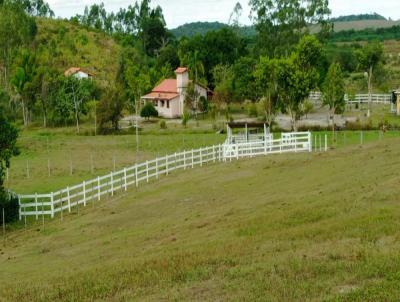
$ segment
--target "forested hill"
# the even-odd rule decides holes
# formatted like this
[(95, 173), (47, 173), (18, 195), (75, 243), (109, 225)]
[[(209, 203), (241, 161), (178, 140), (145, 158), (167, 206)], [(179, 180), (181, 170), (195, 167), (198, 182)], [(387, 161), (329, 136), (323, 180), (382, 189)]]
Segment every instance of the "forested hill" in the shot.
[[(228, 24), (217, 22), (196, 22), (192, 23), (188, 23), (171, 30), (175, 37), (180, 38), (185, 36), (188, 37), (192, 37), (196, 35), (204, 35), (208, 32), (230, 27)], [(256, 31), (253, 26), (243, 26), (238, 28), (239, 34), (243, 37), (256, 36)]]
[(346, 22), (353, 21), (372, 20), (387, 20), (386, 18), (376, 13), (371, 13), (373, 14), (364, 14), (352, 15), (342, 16), (334, 18), (331, 19), (332, 22)]
[(74, 66), (82, 68), (86, 71), (92, 73), (100, 81), (112, 81), (115, 77), (118, 64), (119, 46), (112, 37), (102, 32), (91, 30), (68, 21), (45, 18), (37, 18), (37, 23), (38, 31), (34, 42), (38, 47), (38, 53), (41, 62), (48, 62), (48, 65), (58, 70), (61, 75), (67, 68)]
[[(330, 19), (334, 24), (334, 28), (335, 32), (354, 30), (356, 31), (368, 29), (387, 28), (398, 25), (400, 24), (400, 22), (396, 21), (388, 20), (384, 17), (376, 13), (364, 14), (342, 16)], [(192, 37), (198, 34), (203, 35), (210, 31), (217, 30), (228, 27), (228, 24), (217, 22), (194, 22), (192, 23), (188, 23), (171, 30), (171, 31), (178, 39), (184, 36), (188, 37)], [(246, 37), (250, 37), (256, 35), (256, 31), (254, 26), (243, 26), (238, 29), (241, 36)]]

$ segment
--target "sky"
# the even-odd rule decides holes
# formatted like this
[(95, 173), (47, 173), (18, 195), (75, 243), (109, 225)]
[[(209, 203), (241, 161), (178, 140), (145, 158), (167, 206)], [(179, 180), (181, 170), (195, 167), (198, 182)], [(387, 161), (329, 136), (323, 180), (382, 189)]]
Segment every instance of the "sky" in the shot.
[[(248, 5), (248, 0), (152, 0), (152, 6), (161, 5), (167, 23), (167, 27), (171, 29), (183, 24), (198, 21), (217, 21), (227, 23), (235, 5), (239, 1), (243, 7), (243, 14), (241, 20), (241, 24), (251, 24), (252, 22), (249, 17), (250, 13), (250, 9)], [(400, 19), (400, 0), (330, 0), (330, 7), (332, 11), (332, 16), (367, 13), (376, 12), (386, 17), (396, 20)], [(130, 4), (134, 3), (134, 0), (57, 0), (48, 0), (48, 2), (55, 13), (57, 17), (68, 18), (77, 14), (82, 14), (86, 5), (104, 2), (107, 11), (118, 11), (120, 7), (126, 7)]]

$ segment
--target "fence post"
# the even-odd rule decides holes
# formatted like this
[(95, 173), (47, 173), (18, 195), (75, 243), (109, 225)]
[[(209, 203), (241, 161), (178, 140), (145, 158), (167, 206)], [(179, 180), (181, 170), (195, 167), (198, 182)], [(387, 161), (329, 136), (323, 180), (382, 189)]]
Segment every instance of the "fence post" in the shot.
[(201, 168), (203, 165), (202, 152), (202, 148), (200, 148), (200, 164)]
[(216, 160), (216, 155), (215, 151), (216, 153), (215, 149), (215, 145), (213, 145), (212, 149), (213, 147), (213, 161), (215, 164)]
[(168, 167), (169, 169), (168, 164), (168, 155), (165, 156), (166, 166), (166, 175), (170, 175), (169, 174)]
[(68, 205), (69, 213), (71, 213), (71, 207), (70, 192), (69, 187), (67, 187), (67, 197)]
[(18, 194), (18, 198), (19, 210), (19, 219), (21, 222), (22, 218), (22, 213), (21, 202), (20, 197)]
[(42, 219), (43, 231), (45, 226), (44, 214), (44, 210), (43, 197), (42, 199), (41, 205), (42, 207)]
[(184, 166), (184, 170), (186, 170), (186, 152), (184, 149), (183, 154), (183, 158)]
[(38, 220), (38, 200), (37, 193), (35, 193), (35, 204), (36, 216), (36, 220)]
[(159, 179), (159, 172), (158, 161), (158, 157), (157, 157), (155, 162), (156, 164), (156, 179)]
[(191, 152), (192, 158), (192, 168), (194, 168), (194, 151), (192, 148)]
[(124, 169), (124, 186), (126, 192), (127, 190), (127, 172), (125, 167)]
[(149, 181), (149, 165), (147, 160), (146, 162), (146, 176), (147, 184)]
[(135, 184), (137, 188), (138, 186), (138, 171), (137, 164), (135, 164)]
[(312, 152), (312, 134), (310, 131), (308, 134), (309, 151), (310, 152)]
[(220, 163), (221, 159), (221, 154), (222, 150), (221, 152), (222, 146), (220, 143), (218, 146), (218, 160)]
[(322, 135), (319, 135), (319, 151), (322, 152)]
[(325, 134), (325, 153), (328, 149), (327, 138), (327, 134)]
[(83, 181), (83, 197), (84, 207), (86, 207), (86, 181)]
[(100, 201), (101, 197), (101, 193), (100, 182), (100, 178), (98, 175), (97, 180), (97, 185), (98, 197), (98, 201)]
[(110, 175), (110, 179), (111, 183), (110, 181), (111, 189), (111, 196), (114, 196), (114, 183), (113, 176), (113, 172), (111, 172)]
[(238, 143), (236, 143), (236, 147), (237, 151), (236, 149), (237, 153), (237, 160), (239, 160), (239, 147)]
[(51, 192), (51, 218), (54, 218), (54, 194), (55, 193)]

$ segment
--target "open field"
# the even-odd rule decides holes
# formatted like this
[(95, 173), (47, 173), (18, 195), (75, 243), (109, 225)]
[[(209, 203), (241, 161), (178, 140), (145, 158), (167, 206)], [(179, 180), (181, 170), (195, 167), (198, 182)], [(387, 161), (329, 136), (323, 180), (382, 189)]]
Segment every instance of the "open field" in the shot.
[[(211, 130), (211, 125), (206, 126), (207, 121), (200, 121), (198, 128), (158, 130), (152, 124), (139, 138), (139, 153), (136, 153), (136, 140), (134, 135), (98, 136), (78, 136), (66, 129), (50, 130), (35, 130), (23, 131), (19, 140), (19, 145), (21, 152), (20, 156), (13, 158), (8, 180), (6, 184), (9, 189), (21, 194), (47, 193), (91, 179), (99, 175), (106, 174), (113, 170), (131, 166), (137, 162), (141, 162), (177, 152), (223, 143), (227, 134), (217, 134)], [(332, 132), (318, 132), (314, 133), (313, 143), (320, 149), (320, 141), (324, 147), (326, 133), (328, 136), (328, 146), (340, 148), (344, 146), (369, 142), (384, 138), (378, 131), (363, 132), (361, 139), (359, 131), (353, 132), (347, 131), (337, 133), (336, 143), (332, 141)], [(386, 133), (384, 137), (399, 137), (400, 133), (396, 131)]]
[(226, 165), (213, 165), (174, 174), (109, 201), (102, 202), (77, 214), (47, 222), (44, 232), (39, 225), (11, 233), (0, 253), (0, 301), (79, 301), (182, 300), (213, 301), (217, 300), (268, 301), (396, 301), (400, 294), (399, 282), (400, 260), (398, 251), (400, 247), (400, 210), (398, 206), (400, 155), (400, 138), (392, 138), (360, 146), (350, 146), (325, 153), (314, 153), (271, 156), (236, 162)]

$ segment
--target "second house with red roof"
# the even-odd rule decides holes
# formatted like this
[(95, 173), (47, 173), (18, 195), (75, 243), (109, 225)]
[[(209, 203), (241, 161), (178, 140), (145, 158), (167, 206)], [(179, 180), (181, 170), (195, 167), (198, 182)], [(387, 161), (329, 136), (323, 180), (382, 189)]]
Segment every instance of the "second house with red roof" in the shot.
[[(177, 118), (182, 117), (185, 109), (185, 101), (187, 88), (191, 82), (189, 78), (189, 74), (188, 69), (184, 67), (180, 67), (175, 71), (176, 79), (167, 79), (163, 81), (158, 85), (148, 94), (142, 97), (143, 102), (152, 102), (157, 110), (160, 116), (166, 118)], [(197, 92), (198, 98), (204, 97), (207, 99), (210, 92), (206, 87), (196, 83), (195, 88)]]

